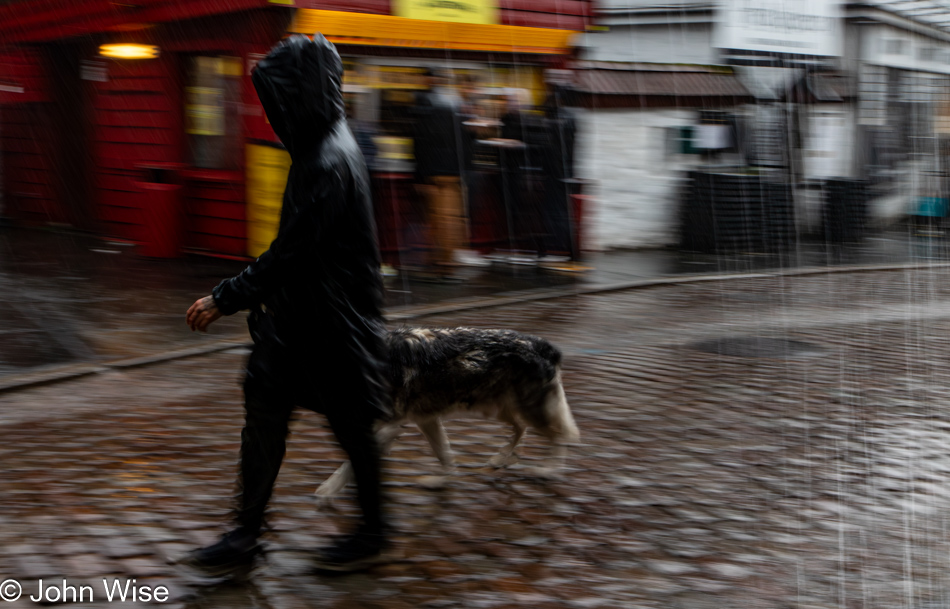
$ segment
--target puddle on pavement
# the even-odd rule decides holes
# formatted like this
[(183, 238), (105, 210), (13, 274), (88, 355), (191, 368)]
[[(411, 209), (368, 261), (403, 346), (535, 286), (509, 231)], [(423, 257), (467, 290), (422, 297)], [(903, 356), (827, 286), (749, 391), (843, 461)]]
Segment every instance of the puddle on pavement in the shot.
[(812, 343), (781, 338), (755, 337), (726, 337), (691, 344), (691, 348), (718, 355), (748, 358), (793, 358), (815, 356), (825, 353), (825, 348)]
[(0, 343), (4, 344), (0, 352), (0, 376), (19, 370), (47, 365), (68, 363), (77, 359), (77, 355), (50, 331), (40, 328), (17, 310), (7, 307), (0, 319)]

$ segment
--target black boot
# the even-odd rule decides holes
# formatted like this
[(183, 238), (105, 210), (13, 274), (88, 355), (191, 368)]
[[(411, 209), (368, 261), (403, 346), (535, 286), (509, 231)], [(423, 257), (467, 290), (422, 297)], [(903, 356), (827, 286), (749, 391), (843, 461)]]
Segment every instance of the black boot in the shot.
[(255, 558), (262, 551), (257, 539), (257, 534), (243, 528), (238, 528), (226, 534), (217, 542), (209, 546), (192, 551), (186, 557), (179, 561), (180, 565), (193, 569), (203, 576), (212, 577), (228, 578), (249, 572)]
[(344, 537), (334, 545), (320, 550), (318, 556), (316, 564), (317, 569), (321, 571), (344, 572), (353, 572), (367, 569), (375, 565), (390, 561), (394, 558), (387, 537), (382, 534), (365, 532), (365, 530), (359, 530), (354, 534)]

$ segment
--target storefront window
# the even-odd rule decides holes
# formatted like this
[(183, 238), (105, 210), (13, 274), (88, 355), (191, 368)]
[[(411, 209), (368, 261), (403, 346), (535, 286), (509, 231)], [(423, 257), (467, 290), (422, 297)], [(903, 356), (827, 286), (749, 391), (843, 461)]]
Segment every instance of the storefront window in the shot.
[(242, 66), (240, 58), (220, 56), (196, 56), (189, 59), (187, 76), (185, 124), (191, 161), (196, 168), (235, 170), (240, 167), (240, 117), (238, 112), (240, 100), (240, 81)]

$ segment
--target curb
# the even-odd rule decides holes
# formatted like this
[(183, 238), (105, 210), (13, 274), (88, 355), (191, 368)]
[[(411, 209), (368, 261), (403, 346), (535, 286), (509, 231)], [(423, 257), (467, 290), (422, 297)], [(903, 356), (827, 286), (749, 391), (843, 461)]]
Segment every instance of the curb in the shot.
[[(673, 285), (735, 280), (761, 279), (835, 274), (937, 269), (950, 268), (950, 262), (816, 267), (753, 273), (677, 276), (622, 282), (613, 284), (565, 289), (544, 289), (510, 293), (506, 296), (468, 299), (441, 305), (404, 307), (390, 311), (385, 317), (388, 322), (404, 322), (435, 315), (483, 309), (563, 298)], [(253, 344), (243, 340), (226, 340), (203, 346), (180, 349), (144, 356), (103, 363), (70, 365), (22, 375), (0, 382), (0, 394), (117, 370), (123, 370), (220, 352), (236, 348), (249, 348)]]
[(131, 358), (96, 364), (69, 365), (22, 375), (0, 382), (0, 394), (12, 391), (65, 381), (116, 370), (121, 370), (214, 353), (235, 348), (249, 347), (251, 343), (244, 341), (221, 341), (213, 344), (174, 350), (135, 358)]
[(941, 268), (950, 268), (950, 262), (928, 264), (917, 263), (831, 267), (809, 267), (797, 269), (754, 273), (686, 275), (648, 279), (569, 289), (533, 290), (529, 293), (516, 293), (501, 297), (473, 299), (428, 307), (406, 307), (404, 313), (398, 308), (386, 316), (386, 320), (392, 322), (416, 319), (433, 315), (502, 306), (574, 296), (589, 295), (670, 285), (722, 281), (804, 276), (829, 274), (913, 270), (923, 270)]

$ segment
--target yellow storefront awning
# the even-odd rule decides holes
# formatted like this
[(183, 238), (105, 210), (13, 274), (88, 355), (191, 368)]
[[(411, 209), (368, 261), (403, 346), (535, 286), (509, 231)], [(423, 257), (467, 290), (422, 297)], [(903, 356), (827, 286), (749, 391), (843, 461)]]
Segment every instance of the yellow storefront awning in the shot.
[(311, 35), (318, 31), (335, 44), (447, 50), (459, 50), (535, 54), (565, 54), (569, 52), (571, 37), (579, 32), (566, 30), (499, 25), (418, 20), (395, 16), (309, 9), (299, 9), (290, 28), (290, 32)]

